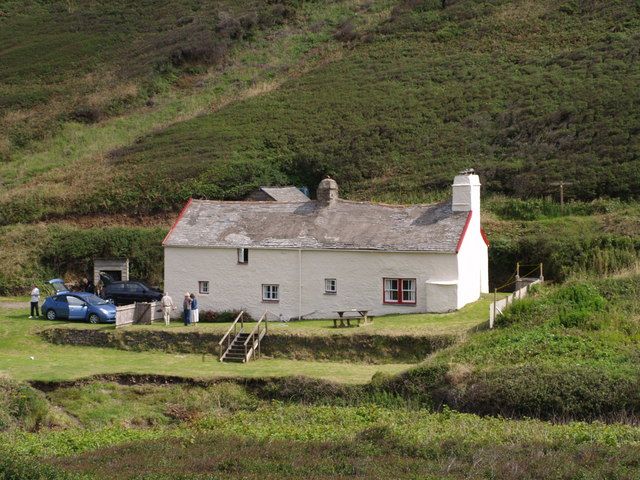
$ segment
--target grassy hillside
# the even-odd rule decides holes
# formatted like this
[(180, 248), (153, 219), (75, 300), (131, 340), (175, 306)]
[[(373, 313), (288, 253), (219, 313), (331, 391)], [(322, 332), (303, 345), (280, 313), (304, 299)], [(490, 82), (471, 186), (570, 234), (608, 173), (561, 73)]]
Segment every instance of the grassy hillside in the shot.
[(276, 2), (269, 4), (252, 0), (235, 1), (213, 0), (209, 2), (156, 0), (143, 2), (70, 0), (49, 2), (36, 0), (26, 2), (10, 0), (0, 3), (0, 136), (0, 159), (11, 160), (17, 151), (37, 140), (52, 136), (65, 121), (92, 123), (143, 105), (156, 94), (165, 90), (181, 75), (199, 75), (212, 65), (222, 65), (234, 45), (253, 36), (255, 32), (284, 22), (294, 11), (293, 2)]
[(551, 419), (579, 418), (583, 419), (602, 418), (621, 420), (637, 417), (640, 412), (640, 371), (638, 367), (640, 339), (640, 277), (637, 272), (628, 275), (592, 281), (575, 281), (561, 287), (543, 289), (531, 298), (518, 302), (501, 317), (496, 329), (471, 336), (467, 342), (435, 354), (420, 367), (389, 381), (383, 388), (409, 396), (415, 396), (432, 405), (447, 405), (458, 410), (477, 413), (523, 416)]
[[(0, 87), (8, 92), (5, 98), (27, 96), (31, 88), (58, 89), (55, 101), (44, 95), (32, 104), (18, 101), (6, 104), (1, 113), (4, 159), (0, 164), (0, 223), (24, 222), (56, 214), (113, 211), (107, 208), (115, 199), (96, 196), (99, 184), (113, 178), (117, 172), (106, 160), (110, 151), (132, 144), (138, 137), (204, 113), (221, 110), (226, 106), (276, 89), (287, 79), (300, 75), (338, 54), (344, 43), (333, 37), (343, 19), (361, 10), (358, 1), (308, 2), (285, 0), (270, 2), (169, 2), (154, 0), (134, 6), (120, 5), (116, 8), (109, 2), (70, 2), (75, 6), (69, 14), (66, 1), (10, 3), (0, 16), (2, 31), (12, 48), (0, 51), (0, 63), (7, 66), (0, 76)], [(61, 50), (68, 44), (87, 44), (97, 22), (100, 36), (114, 41), (96, 46), (86, 63), (76, 61), (84, 58), (47, 48), (51, 36), (35, 27), (34, 23), (53, 24), (64, 31), (60, 36)], [(358, 22), (363, 25), (378, 21), (392, 0), (384, 0), (360, 16)], [(29, 48), (38, 52), (33, 68), (26, 67), (17, 54), (21, 52), (29, 59)], [(117, 193), (119, 203), (132, 196), (133, 185), (123, 185)], [(56, 77), (40, 75), (38, 67), (54, 62)], [(110, 101), (122, 88), (130, 93), (126, 102)], [(175, 171), (170, 170), (164, 181), (170, 184)], [(13, 33), (22, 41), (14, 45), (10, 39)], [(140, 178), (138, 187), (147, 179)]]
[[(590, 199), (604, 195), (625, 198), (636, 197), (640, 191), (638, 145), (640, 134), (640, 66), (637, 49), (640, 32), (640, 6), (636, 0), (596, 1), (458, 0), (441, 10), (439, 1), (382, 2), (394, 6), (375, 22), (361, 22), (381, 2), (346, 2), (354, 7), (343, 12), (345, 22), (326, 31), (347, 44), (307, 74), (291, 76), (277, 88), (140, 138), (135, 144), (99, 158), (87, 172), (57, 169), (32, 176), (30, 187), (16, 186), (0, 197), (4, 223), (66, 213), (72, 209), (83, 213), (132, 211), (143, 213), (176, 209), (190, 195), (214, 198), (239, 198), (258, 184), (289, 183), (314, 185), (323, 174), (332, 173), (350, 197), (407, 200), (433, 198), (433, 191), (445, 188), (456, 170), (473, 165), (481, 172), (488, 190), (523, 196), (543, 196), (554, 190), (548, 183), (562, 179), (574, 182), (567, 192), (575, 198)], [(92, 184), (92, 188), (69, 192), (53, 187), (62, 181), (69, 185)], [(94, 186), (91, 178), (97, 171), (115, 181)], [(310, 4), (301, 18), (307, 19), (326, 7)], [(270, 62), (258, 49), (250, 61)], [(304, 21), (298, 25), (303, 29), (323, 28)]]

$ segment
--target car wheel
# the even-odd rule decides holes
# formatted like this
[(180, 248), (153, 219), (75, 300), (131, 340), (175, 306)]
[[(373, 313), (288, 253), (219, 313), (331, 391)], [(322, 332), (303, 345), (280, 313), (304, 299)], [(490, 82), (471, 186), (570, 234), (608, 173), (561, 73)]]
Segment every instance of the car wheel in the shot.
[(56, 310), (50, 309), (46, 311), (46, 318), (49, 320), (55, 320), (57, 319), (57, 315), (55, 311)]
[(100, 319), (98, 315), (94, 313), (93, 313), (89, 315), (88, 319), (90, 324), (97, 324), (99, 323)]

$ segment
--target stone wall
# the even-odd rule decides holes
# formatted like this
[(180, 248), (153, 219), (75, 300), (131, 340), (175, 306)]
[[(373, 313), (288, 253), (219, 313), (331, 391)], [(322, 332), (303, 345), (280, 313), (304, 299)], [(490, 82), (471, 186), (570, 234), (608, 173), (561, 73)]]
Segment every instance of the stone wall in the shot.
[[(304, 360), (349, 361), (372, 363), (415, 363), (423, 360), (434, 351), (450, 346), (457, 340), (457, 336), (449, 335), (415, 336), (411, 335), (380, 335), (368, 334), (309, 336), (269, 333), (262, 343), (262, 354), (268, 357)], [(178, 332), (139, 330), (122, 330), (112, 331), (58, 327), (45, 330), (41, 332), (42, 337), (51, 343), (84, 346), (105, 347), (136, 351), (155, 350), (175, 353), (210, 354), (217, 358), (218, 352), (218, 343), (223, 335), (198, 331)]]

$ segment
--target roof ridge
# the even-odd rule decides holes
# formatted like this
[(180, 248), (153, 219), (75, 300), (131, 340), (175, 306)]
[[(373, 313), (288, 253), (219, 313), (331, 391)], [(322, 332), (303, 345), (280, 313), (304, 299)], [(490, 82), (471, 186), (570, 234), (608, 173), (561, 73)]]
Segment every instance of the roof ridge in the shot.
[[(212, 204), (264, 204), (268, 205), (297, 204), (305, 204), (312, 203), (317, 204), (317, 200), (311, 199), (304, 201), (284, 201), (262, 200), (223, 200), (203, 199), (193, 198), (192, 202), (206, 202)], [(392, 204), (380, 202), (362, 201), (339, 198), (336, 202), (341, 203), (357, 205), (366, 205), (396, 208), (428, 207), (432, 206), (445, 205), (449, 202), (420, 203), (414, 204)]]

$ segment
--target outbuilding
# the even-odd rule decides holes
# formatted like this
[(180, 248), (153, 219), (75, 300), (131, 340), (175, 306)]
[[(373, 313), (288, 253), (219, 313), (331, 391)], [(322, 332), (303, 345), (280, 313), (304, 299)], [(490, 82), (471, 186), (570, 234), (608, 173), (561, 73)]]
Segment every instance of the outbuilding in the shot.
[(180, 298), (186, 291), (198, 294), (201, 309), (218, 311), (243, 310), (258, 318), (266, 310), (284, 318), (332, 318), (338, 311), (352, 308), (368, 310), (371, 315), (398, 313), (443, 312), (452, 311), (478, 299), (481, 293), (488, 291), (488, 245), (480, 223), (480, 178), (471, 172), (464, 172), (454, 178), (452, 201), (438, 204), (402, 206), (339, 199), (337, 182), (329, 178), (322, 180), (317, 190), (317, 200), (302, 199), (293, 201), (227, 201), (189, 200), (164, 240), (165, 289), (175, 298)]

